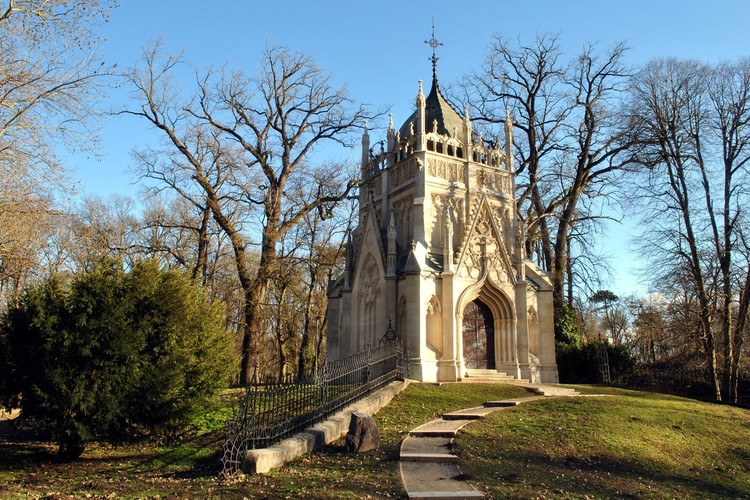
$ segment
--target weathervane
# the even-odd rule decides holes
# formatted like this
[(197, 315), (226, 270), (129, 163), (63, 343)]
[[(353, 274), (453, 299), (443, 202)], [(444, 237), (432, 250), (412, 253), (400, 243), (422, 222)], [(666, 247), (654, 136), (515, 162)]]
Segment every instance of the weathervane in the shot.
[(433, 79), (436, 79), (436, 67), (438, 59), (436, 55), (436, 49), (444, 44), (438, 41), (435, 37), (435, 28), (434, 17), (432, 20), (432, 35), (431, 39), (425, 41), (424, 43), (428, 44), (433, 50), (433, 54), (431, 59), (433, 66)]

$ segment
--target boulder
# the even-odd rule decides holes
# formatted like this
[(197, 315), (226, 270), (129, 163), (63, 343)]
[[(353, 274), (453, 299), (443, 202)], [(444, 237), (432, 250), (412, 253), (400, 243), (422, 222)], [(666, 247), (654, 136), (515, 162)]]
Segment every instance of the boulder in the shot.
[(354, 412), (352, 413), (348, 432), (346, 436), (346, 443), (347, 451), (353, 453), (362, 453), (375, 450), (379, 447), (379, 431), (377, 425), (372, 417), (366, 414)]

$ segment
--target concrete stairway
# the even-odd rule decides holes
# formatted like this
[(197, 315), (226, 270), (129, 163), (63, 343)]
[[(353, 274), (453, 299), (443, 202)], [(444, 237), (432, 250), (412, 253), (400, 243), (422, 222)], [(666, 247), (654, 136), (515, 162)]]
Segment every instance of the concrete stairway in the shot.
[(539, 384), (532, 387), (539, 395), (529, 397), (486, 402), (482, 407), (470, 408), (444, 414), (441, 418), (427, 423), (412, 430), (402, 443), (400, 451), (400, 470), (403, 483), (409, 499), (453, 500), (458, 499), (473, 499), (484, 498), (484, 494), (473, 487), (459, 469), (456, 456), (452, 452), (454, 437), (462, 427), (495, 411), (514, 406), (524, 402), (543, 399), (547, 396), (572, 396), (578, 394), (573, 390), (555, 386), (548, 386)]

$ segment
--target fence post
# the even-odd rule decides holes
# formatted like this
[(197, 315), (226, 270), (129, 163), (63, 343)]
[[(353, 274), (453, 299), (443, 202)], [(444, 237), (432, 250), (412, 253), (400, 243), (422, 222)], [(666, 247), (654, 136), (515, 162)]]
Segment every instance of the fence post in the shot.
[(328, 362), (317, 369), (321, 372), (321, 374), (319, 382), (321, 386), (320, 392), (321, 394), (321, 405), (325, 405), (327, 407), (329, 401), (328, 394), (329, 377), (329, 373)]
[(369, 385), (371, 380), (372, 370), (372, 349), (370, 345), (371, 344), (367, 344), (366, 349), (366, 358), (367, 360), (366, 375), (367, 393), (370, 394), (370, 389)]

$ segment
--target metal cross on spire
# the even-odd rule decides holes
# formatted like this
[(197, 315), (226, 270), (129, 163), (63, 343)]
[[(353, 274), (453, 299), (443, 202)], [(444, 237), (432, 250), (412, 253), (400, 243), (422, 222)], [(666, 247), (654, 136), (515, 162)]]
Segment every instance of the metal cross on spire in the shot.
[(436, 67), (438, 59), (436, 55), (436, 49), (444, 44), (438, 41), (435, 37), (435, 28), (434, 17), (432, 23), (432, 38), (423, 42), (427, 44), (432, 48), (433, 52), (431, 59), (433, 67), (433, 80), (437, 79)]

